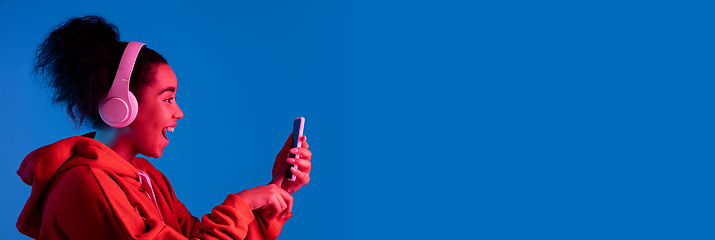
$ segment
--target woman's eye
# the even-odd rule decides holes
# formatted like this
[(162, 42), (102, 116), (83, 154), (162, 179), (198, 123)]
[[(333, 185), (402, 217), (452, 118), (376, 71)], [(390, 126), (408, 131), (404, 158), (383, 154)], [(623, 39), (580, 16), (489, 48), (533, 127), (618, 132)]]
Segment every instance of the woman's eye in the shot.
[(164, 100), (168, 102), (168, 103), (172, 103), (174, 99), (175, 98), (171, 98)]

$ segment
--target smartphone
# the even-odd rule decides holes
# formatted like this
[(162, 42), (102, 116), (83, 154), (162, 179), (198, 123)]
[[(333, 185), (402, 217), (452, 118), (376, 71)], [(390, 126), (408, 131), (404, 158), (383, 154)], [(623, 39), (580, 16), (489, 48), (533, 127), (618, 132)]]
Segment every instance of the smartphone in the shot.
[[(292, 139), (290, 149), (298, 147), (301, 147), (301, 143), (300, 139), (303, 135), (305, 119), (304, 117), (299, 117), (294, 120), (292, 134)], [(295, 181), (296, 177), (289, 169), (285, 174), (284, 178), (290, 181)], [(300, 157), (300, 155), (296, 154), (289, 153), (288, 156), (290, 158), (296, 158), (296, 159)], [(297, 166), (290, 164), (289, 168), (295, 168), (297, 171)]]

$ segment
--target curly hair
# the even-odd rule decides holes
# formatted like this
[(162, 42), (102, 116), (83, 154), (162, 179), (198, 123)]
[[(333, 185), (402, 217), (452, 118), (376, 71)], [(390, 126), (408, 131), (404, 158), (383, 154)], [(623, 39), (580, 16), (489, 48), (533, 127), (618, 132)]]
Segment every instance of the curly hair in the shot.
[[(100, 100), (109, 92), (122, 55), (128, 43), (119, 41), (119, 33), (117, 27), (99, 16), (90, 15), (81, 17), (71, 18), (47, 34), (46, 38), (38, 47), (34, 64), (34, 74), (53, 90), (52, 103), (65, 107), (67, 113), (78, 128), (87, 122), (94, 129), (102, 128), (107, 126), (100, 117), (98, 109)], [(131, 76), (130, 89), (137, 99), (141, 103), (142, 90), (154, 82), (154, 76), (158, 65), (167, 63), (163, 56), (155, 51), (144, 46), (139, 54)]]

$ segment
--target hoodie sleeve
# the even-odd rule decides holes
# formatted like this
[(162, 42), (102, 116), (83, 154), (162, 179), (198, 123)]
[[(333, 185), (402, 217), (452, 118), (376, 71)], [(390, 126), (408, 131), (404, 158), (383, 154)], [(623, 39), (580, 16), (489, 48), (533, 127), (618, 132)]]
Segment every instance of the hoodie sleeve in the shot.
[(258, 212), (251, 211), (243, 199), (233, 194), (229, 195), (223, 203), (213, 208), (212, 212), (203, 216), (201, 220), (191, 215), (185, 207), (173, 194), (173, 189), (169, 188), (172, 197), (174, 214), (178, 221), (180, 230), (169, 226), (156, 217), (143, 217), (153, 215), (142, 204), (130, 202), (121, 187), (115, 183), (116, 176), (110, 176), (86, 166), (78, 166), (66, 170), (56, 180), (48, 193), (40, 231), (40, 239), (275, 239), (280, 233), (284, 220), (266, 223)]
[(191, 215), (184, 205), (177, 200), (175, 204), (175, 212), (183, 233), (189, 233), (190, 239), (268, 239), (272, 240), (278, 237), (285, 222), (290, 216), (282, 220), (265, 221), (263, 217), (263, 212), (258, 211), (251, 211), (249, 207), (244, 200), (234, 194), (230, 194), (222, 204), (213, 208), (211, 213), (205, 215), (200, 219)]
[(212, 209), (211, 213), (206, 214), (200, 219), (192, 215), (185, 206), (175, 195), (173, 188), (166, 177), (162, 173), (157, 170), (158, 175), (160, 175), (168, 195), (168, 199), (171, 199), (173, 212), (177, 219), (182, 233), (190, 238), (194, 239), (253, 239), (257, 240), (266, 239), (273, 240), (277, 238), (281, 232), (284, 224), (293, 214), (289, 214), (285, 219), (275, 219), (269, 222), (264, 219), (268, 212), (261, 210), (252, 211), (246, 202), (241, 198), (234, 194), (228, 195), (222, 204), (217, 206)]

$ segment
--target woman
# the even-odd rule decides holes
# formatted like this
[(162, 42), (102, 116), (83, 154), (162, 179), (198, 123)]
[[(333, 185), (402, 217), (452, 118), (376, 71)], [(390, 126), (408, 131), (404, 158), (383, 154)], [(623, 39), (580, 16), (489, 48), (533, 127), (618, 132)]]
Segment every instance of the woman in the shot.
[[(54, 89), (54, 102), (62, 104), (77, 125), (88, 124), (97, 131), (68, 138), (35, 150), (24, 159), (17, 173), (33, 190), (18, 219), (17, 228), (21, 233), (37, 239), (275, 239), (280, 233), (282, 226), (291, 215), (293, 193), (309, 182), (311, 152), (304, 136), (301, 148), (288, 149), (292, 141), (290, 136), (277, 156), (274, 165), (272, 181), (268, 184), (228, 195), (224, 202), (200, 219), (191, 215), (183, 204), (177, 199), (169, 180), (146, 159), (136, 157), (137, 153), (158, 159), (169, 142), (166, 130), (172, 131), (184, 114), (175, 101), (178, 84), (174, 72), (161, 55), (138, 42), (120, 42), (117, 28), (96, 15), (70, 19), (50, 33), (38, 49), (34, 70)], [(283, 177), (288, 168), (297, 176), (295, 181), (286, 181)], [(287, 158), (288, 152), (300, 154), (299, 159)], [(297, 169), (289, 168), (288, 164), (296, 164)]]

